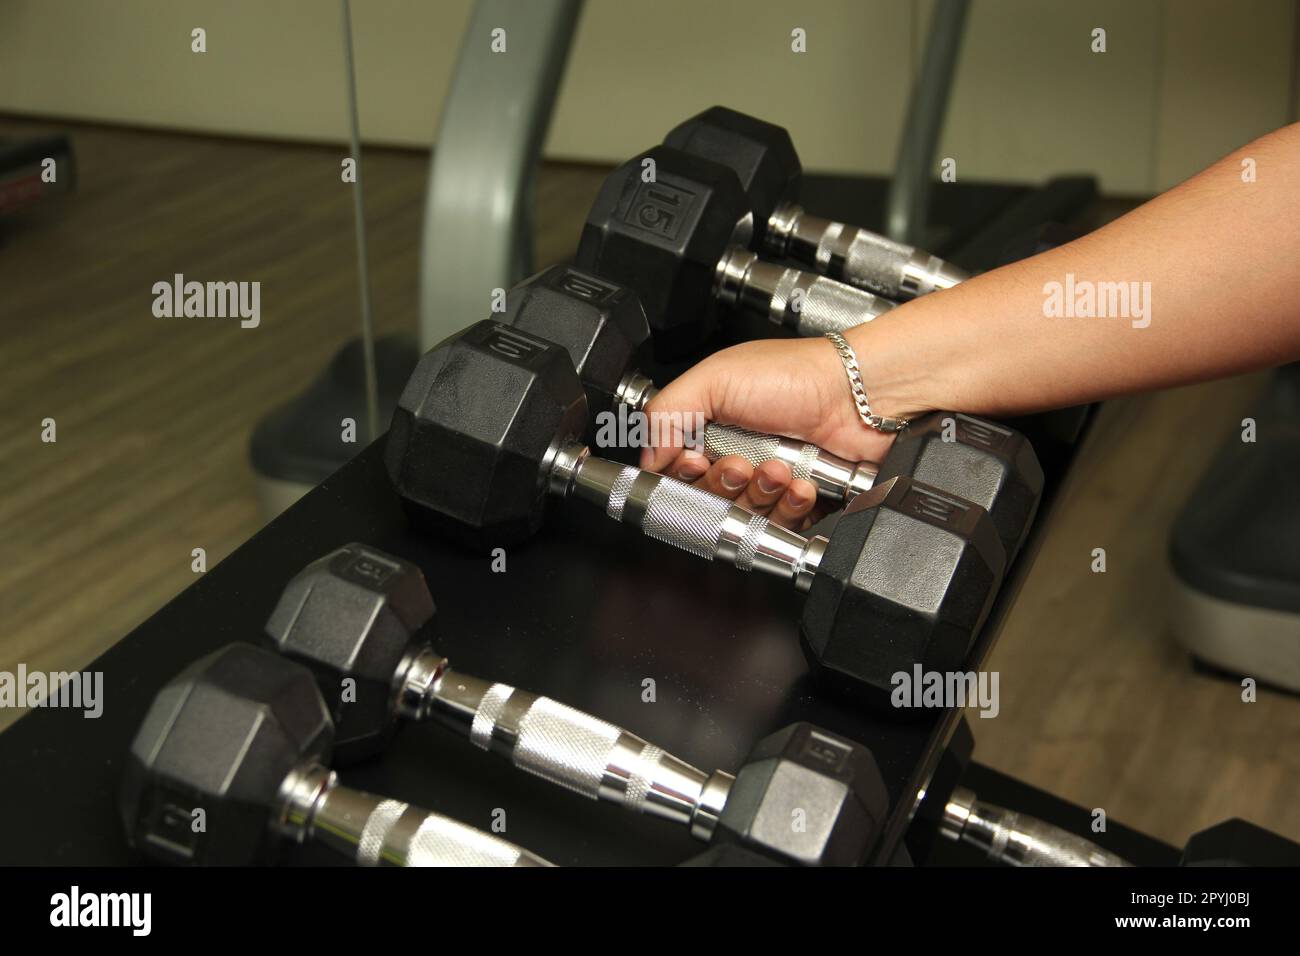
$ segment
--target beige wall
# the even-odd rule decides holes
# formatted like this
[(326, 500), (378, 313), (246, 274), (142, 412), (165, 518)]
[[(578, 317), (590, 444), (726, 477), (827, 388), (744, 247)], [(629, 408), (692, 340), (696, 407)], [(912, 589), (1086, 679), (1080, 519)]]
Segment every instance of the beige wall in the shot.
[[(1036, 180), (1057, 172), (1095, 171), (1110, 192), (1141, 193), (1168, 186), (1253, 136), (1293, 119), (1297, 24), (1294, 0), (974, 0), (942, 154), (957, 159), (959, 176)], [(614, 162), (649, 144), (677, 120), (710, 103), (723, 102), (789, 126), (810, 168), (879, 172), (890, 168), (931, 5), (930, 0), (654, 0), (588, 0), (548, 143), (549, 156)], [(0, 3), (0, 110), (270, 137), (340, 139), (345, 132), (338, 3), (330, 0), (10, 0)], [(363, 133), (372, 142), (426, 145), (431, 139), (471, 5), (469, 0), (353, 0)], [(798, 25), (808, 32), (808, 53), (790, 52), (790, 30)], [(190, 53), (190, 29), (207, 29), (208, 53)], [(1107, 29), (1108, 52), (1090, 52), (1090, 30)]]

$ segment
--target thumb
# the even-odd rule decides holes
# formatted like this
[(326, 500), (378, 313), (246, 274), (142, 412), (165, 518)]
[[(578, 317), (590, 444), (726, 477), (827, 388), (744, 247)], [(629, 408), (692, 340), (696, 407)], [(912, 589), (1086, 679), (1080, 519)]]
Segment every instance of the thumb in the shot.
[(707, 362), (692, 368), (664, 388), (646, 406), (648, 433), (648, 445), (641, 451), (640, 466), (643, 470), (661, 471), (667, 468), (685, 448), (702, 446), (704, 424), (713, 418), (716, 405), (714, 394), (719, 378), (710, 373)]

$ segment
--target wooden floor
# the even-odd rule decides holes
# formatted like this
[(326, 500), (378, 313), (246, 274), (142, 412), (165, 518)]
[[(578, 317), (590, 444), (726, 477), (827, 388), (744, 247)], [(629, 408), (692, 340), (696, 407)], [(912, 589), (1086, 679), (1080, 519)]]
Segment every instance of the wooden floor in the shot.
[[(64, 670), (83, 666), (194, 579), (191, 550), (202, 546), (212, 566), (260, 526), (246, 443), (258, 417), (302, 388), (357, 325), (350, 195), (339, 181), (340, 150), (75, 126), (81, 185), (75, 199), (30, 221), (0, 249), (0, 365), (4, 413), (0, 418), (0, 567), (0, 669)], [(1194, 674), (1168, 633), (1164, 550), (1168, 527), (1218, 442), (1237, 424), (1261, 380), (1244, 378), (1109, 404), (990, 664), (1001, 673), (1001, 714), (991, 721), (971, 716), (980, 760), (1177, 844), (1194, 830), (1235, 814), (1300, 839), (1300, 700), (1263, 690), (1257, 703), (1243, 704), (1236, 685)], [(414, 152), (372, 150), (365, 157), (373, 299), (380, 332), (413, 329), (416, 310), (416, 257), (426, 161)], [(151, 286), (180, 272), (192, 278), (261, 280), (262, 324), (253, 331), (222, 320), (170, 322), (151, 316)], [(544, 264), (568, 254), (603, 173), (587, 167), (547, 167), (539, 191), (539, 261)], [(0, 119), (0, 135), (34, 134), (56, 126)], [(1109, 570), (1092, 574), (1091, 552), (1105, 547)], [(41, 421), (57, 421), (57, 443), (41, 443)], [(0, 728), (17, 715), (0, 711)]]

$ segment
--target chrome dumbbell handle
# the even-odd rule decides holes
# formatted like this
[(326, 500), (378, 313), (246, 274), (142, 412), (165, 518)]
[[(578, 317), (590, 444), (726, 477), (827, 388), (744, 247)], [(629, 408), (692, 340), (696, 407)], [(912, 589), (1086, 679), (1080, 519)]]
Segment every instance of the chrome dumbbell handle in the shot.
[(648, 536), (700, 557), (725, 562), (741, 570), (757, 570), (791, 580), (800, 591), (807, 591), (811, 584), (827, 542), (821, 537), (805, 538), (743, 508), (729, 500), (665, 476), (591, 456), (588, 447), (570, 441), (551, 454), (550, 490), (563, 497), (573, 494), (601, 507), (609, 517), (637, 528)]
[(704, 453), (711, 462), (729, 456), (738, 456), (757, 466), (769, 460), (781, 461), (788, 465), (794, 478), (810, 480), (816, 485), (819, 495), (837, 501), (847, 501), (872, 487), (878, 474), (878, 466), (869, 462), (851, 462), (833, 455), (815, 445), (788, 438), (758, 432), (736, 426), (708, 423), (704, 430)]
[(426, 646), (417, 652), (404, 673), (398, 702), (403, 715), (417, 720), (431, 717), (468, 737), (476, 746), (503, 756), (520, 769), (590, 799), (616, 803), (633, 812), (658, 816), (688, 825), (692, 833), (702, 839), (710, 839), (734, 777), (720, 771), (709, 775), (624, 729), (559, 702), (500, 683), (489, 682), (451, 669), (443, 658)]
[(715, 290), (719, 301), (744, 313), (764, 318), (776, 324), (785, 326), (806, 337), (822, 336), (829, 331), (842, 331), (864, 323), (895, 307), (895, 303), (865, 290), (817, 274), (762, 261), (755, 253), (733, 245), (719, 261), (715, 274)]
[(963, 787), (957, 787), (945, 806), (939, 832), (951, 840), (964, 842), (982, 849), (991, 861), (1018, 867), (1058, 866), (1063, 867), (1127, 867), (1128, 862), (1088, 840), (1039, 819), (979, 801), (973, 792)]
[[(878, 474), (878, 466), (869, 462), (851, 462), (834, 455), (815, 445), (780, 436), (757, 432), (737, 426), (706, 422), (703, 432), (703, 452), (711, 462), (730, 455), (742, 457), (756, 467), (769, 460), (783, 461), (790, 469), (793, 477), (810, 480), (815, 484), (820, 496), (837, 501), (847, 501), (872, 487)], [(617, 399), (634, 410), (642, 412), (658, 391), (649, 378), (637, 370), (627, 374), (619, 385)]]
[(938, 257), (870, 231), (808, 214), (795, 204), (786, 203), (776, 209), (769, 220), (765, 238), (766, 249), (774, 255), (787, 255), (822, 274), (864, 290), (896, 300), (906, 300), (955, 285), (969, 278), (969, 273)]
[(311, 838), (348, 856), (361, 866), (527, 867), (550, 866), (546, 861), (507, 841), (444, 816), (408, 804), (338, 785), (337, 774), (314, 762), (292, 771), (281, 788), (281, 810), (278, 822), (280, 832), (300, 843)]

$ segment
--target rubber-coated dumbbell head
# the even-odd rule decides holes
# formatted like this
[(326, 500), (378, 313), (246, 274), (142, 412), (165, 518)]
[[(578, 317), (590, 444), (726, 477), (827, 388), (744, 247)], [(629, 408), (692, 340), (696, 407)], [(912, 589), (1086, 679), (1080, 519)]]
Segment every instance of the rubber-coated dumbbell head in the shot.
[(756, 238), (761, 239), (772, 213), (781, 202), (797, 196), (801, 178), (801, 165), (791, 137), (784, 128), (721, 106), (714, 106), (675, 127), (664, 139), (664, 144), (730, 167), (737, 173), (753, 211)]
[(278, 840), (270, 826), (279, 788), (292, 769), (309, 760), (327, 761), (332, 740), (332, 724), (311, 673), (300, 666), (249, 644), (232, 644), (198, 661), (169, 682), (155, 698), (132, 743), (126, 762), (120, 807), (129, 843), (150, 857), (172, 864), (243, 865), (273, 860)]
[(504, 322), (566, 348), (585, 388), (591, 414), (614, 408), (618, 386), (626, 372), (643, 364), (649, 353), (650, 329), (639, 300), (633, 291), (568, 265), (555, 265), (507, 291)]
[(1033, 447), (1023, 434), (990, 421), (953, 413), (935, 413), (914, 421), (898, 435), (877, 477), (878, 482), (904, 474), (974, 502), (988, 511), (1008, 559), (1017, 552), (1027, 534), (1041, 498), (1044, 476)]
[(415, 517), (481, 551), (515, 543), (537, 532), (544, 514), (548, 454), (562, 441), (583, 435), (588, 420), (585, 395), (566, 349), (492, 320), (483, 320), (444, 341), (423, 356), (399, 399), (387, 440), (385, 458), (390, 477)]
[(894, 674), (920, 663), (925, 671), (949, 672), (961, 668), (974, 636), (987, 614), (1004, 570), (1005, 556), (991, 521), (982, 508), (960, 498), (918, 485), (904, 476), (877, 485), (851, 501), (834, 527), (805, 602), (801, 632), (810, 660), (826, 682), (865, 691), (876, 702), (887, 700)]
[(724, 843), (711, 846), (703, 852), (684, 861), (677, 866), (690, 868), (699, 867), (733, 868), (740, 867), (779, 867), (785, 864), (772, 857), (756, 852), (738, 844)]
[[(583, 229), (574, 264), (632, 289), (640, 299), (654, 336), (655, 353), (664, 360), (685, 357), (702, 347), (715, 328), (716, 312), (713, 293), (717, 263), (731, 244), (748, 245), (753, 233), (753, 217), (739, 180), (731, 168), (666, 146), (657, 146), (616, 169), (604, 182)], [(653, 168), (653, 181), (645, 180)]]
[(290, 580), (265, 627), (277, 651), (307, 666), (315, 675), (336, 728), (334, 754), (336, 762), (345, 763), (365, 758), (382, 751), (396, 725), (395, 693), (404, 660), (420, 630), (434, 617), (434, 604), (420, 568), (353, 542), (312, 563)]
[(718, 843), (735, 843), (793, 865), (850, 866), (861, 864), (874, 843), (889, 806), (888, 795), (874, 757), (867, 748), (806, 723), (796, 723), (761, 740), (750, 753), (729, 792), (714, 838)]
[(1300, 845), (1280, 835), (1239, 818), (1233, 818), (1192, 835), (1186, 843), (1179, 865), (1184, 867), (1237, 866), (1300, 866)]

